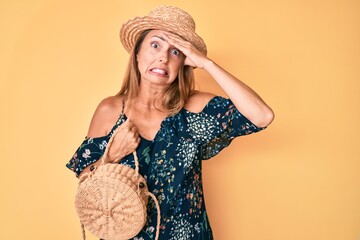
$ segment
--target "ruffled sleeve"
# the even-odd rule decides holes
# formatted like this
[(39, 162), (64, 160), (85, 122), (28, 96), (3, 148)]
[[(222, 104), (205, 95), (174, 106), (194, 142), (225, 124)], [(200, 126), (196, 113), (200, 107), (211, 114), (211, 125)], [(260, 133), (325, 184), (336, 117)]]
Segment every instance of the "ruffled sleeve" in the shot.
[(238, 111), (235, 106), (230, 99), (223, 98), (223, 97), (218, 96), (211, 99), (202, 112), (207, 118), (212, 119), (212, 124), (210, 133), (205, 142), (201, 147), (201, 155), (203, 160), (208, 159), (215, 156), (223, 149), (229, 145), (234, 138), (239, 136), (246, 135), (257, 132), (266, 128), (260, 128), (256, 126), (249, 120)]
[(111, 137), (109, 135), (105, 136), (96, 138), (85, 138), (85, 139), (75, 153), (68, 163), (67, 162), (66, 167), (75, 172), (77, 177), (87, 166), (88, 166), (99, 160), (104, 153), (106, 147), (109, 139)]

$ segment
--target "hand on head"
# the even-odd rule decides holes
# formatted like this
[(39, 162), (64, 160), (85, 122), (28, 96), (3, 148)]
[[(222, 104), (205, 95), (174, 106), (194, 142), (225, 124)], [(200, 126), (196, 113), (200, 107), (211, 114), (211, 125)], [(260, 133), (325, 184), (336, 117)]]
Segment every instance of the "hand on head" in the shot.
[(162, 33), (161, 36), (163, 38), (170, 44), (181, 51), (185, 56), (185, 65), (191, 66), (195, 68), (199, 68), (203, 69), (206, 63), (209, 59), (200, 51), (193, 45), (189, 42), (183, 39), (177, 35), (170, 32), (165, 32), (167, 33)]

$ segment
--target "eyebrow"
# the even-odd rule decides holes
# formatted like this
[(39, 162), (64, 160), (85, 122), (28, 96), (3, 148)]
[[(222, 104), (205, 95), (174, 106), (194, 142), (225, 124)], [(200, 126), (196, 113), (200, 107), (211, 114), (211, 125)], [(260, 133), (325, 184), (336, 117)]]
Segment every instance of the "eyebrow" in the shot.
[(163, 41), (165, 41), (165, 39), (159, 36), (155, 35), (153, 35), (152, 38), (155, 37), (161, 39)]

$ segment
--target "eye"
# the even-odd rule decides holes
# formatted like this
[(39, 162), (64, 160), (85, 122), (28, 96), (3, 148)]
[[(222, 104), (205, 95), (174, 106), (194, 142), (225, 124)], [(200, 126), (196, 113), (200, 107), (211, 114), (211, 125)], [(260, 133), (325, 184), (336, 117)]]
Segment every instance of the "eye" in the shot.
[(172, 49), (171, 53), (177, 56), (179, 56), (181, 52), (177, 49)]
[(150, 44), (152, 45), (151, 46), (154, 48), (158, 48), (159, 47), (158, 43), (154, 42)]

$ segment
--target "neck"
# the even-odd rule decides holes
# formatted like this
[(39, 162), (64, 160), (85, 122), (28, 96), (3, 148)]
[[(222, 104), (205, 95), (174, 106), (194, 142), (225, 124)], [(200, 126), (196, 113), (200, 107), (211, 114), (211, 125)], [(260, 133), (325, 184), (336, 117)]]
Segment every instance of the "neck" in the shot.
[(140, 84), (139, 95), (134, 100), (133, 104), (136, 105), (151, 109), (163, 109), (162, 104), (163, 93), (163, 89), (146, 86), (143, 85), (145, 84)]

